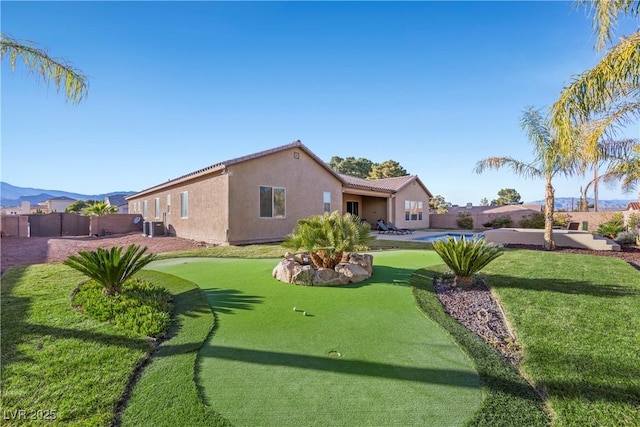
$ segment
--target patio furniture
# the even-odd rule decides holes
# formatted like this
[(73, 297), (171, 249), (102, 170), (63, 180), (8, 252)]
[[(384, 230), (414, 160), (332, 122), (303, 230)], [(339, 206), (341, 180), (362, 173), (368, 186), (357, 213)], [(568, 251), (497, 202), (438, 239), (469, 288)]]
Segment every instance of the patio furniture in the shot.
[(388, 221), (387, 220), (386, 226), (392, 231), (401, 234), (409, 234), (413, 232), (412, 230), (405, 228), (397, 228), (392, 222)]
[(390, 233), (392, 231), (384, 224), (383, 220), (377, 220), (377, 226), (378, 234)]

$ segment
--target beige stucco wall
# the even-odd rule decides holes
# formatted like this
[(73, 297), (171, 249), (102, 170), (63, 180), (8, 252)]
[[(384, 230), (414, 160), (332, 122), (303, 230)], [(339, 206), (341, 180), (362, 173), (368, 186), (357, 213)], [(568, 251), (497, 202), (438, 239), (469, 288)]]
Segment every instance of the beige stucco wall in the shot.
[[(144, 221), (163, 221), (168, 234), (183, 238), (212, 243), (225, 243), (228, 226), (228, 175), (223, 175), (219, 170), (197, 178), (138, 197), (128, 199), (130, 214), (142, 214), (142, 201), (147, 200), (147, 214)], [(188, 192), (188, 217), (181, 218), (181, 192)], [(155, 198), (159, 198), (160, 208), (157, 218), (154, 211)], [(167, 195), (171, 195), (171, 202), (170, 213), (167, 208)], [(138, 208), (138, 200), (141, 206)]]
[[(392, 200), (391, 209), (391, 218), (389, 218), (397, 227), (414, 229), (421, 228), (429, 228), (429, 196), (424, 190), (422, 186), (415, 181), (414, 181), (399, 191)], [(423, 204), (423, 219), (420, 221), (409, 221), (405, 220), (405, 200), (414, 201), (421, 201)]]
[[(281, 240), (295, 228), (298, 219), (323, 213), (323, 192), (331, 192), (331, 210), (341, 210), (342, 188), (340, 181), (301, 149), (293, 148), (234, 165), (229, 167), (229, 209), (230, 213), (228, 231), (229, 243), (234, 244), (274, 241)], [(284, 187), (286, 194), (285, 218), (260, 218), (259, 186)]]

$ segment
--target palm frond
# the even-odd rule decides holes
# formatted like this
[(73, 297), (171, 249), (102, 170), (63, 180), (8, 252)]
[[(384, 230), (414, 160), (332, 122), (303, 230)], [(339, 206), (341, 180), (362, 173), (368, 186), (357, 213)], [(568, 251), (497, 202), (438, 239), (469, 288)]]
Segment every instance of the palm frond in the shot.
[(593, 32), (596, 36), (596, 49), (601, 50), (607, 43), (611, 41), (612, 36), (617, 24), (619, 14), (637, 16), (640, 12), (640, 0), (580, 0), (576, 2), (577, 6), (589, 6), (593, 15), (592, 28)]
[(0, 34), (0, 59), (8, 55), (10, 61), (11, 69), (14, 70), (18, 57), (20, 57), (27, 69), (47, 84), (51, 82), (55, 85), (57, 91), (63, 88), (66, 99), (74, 104), (81, 102), (88, 95), (88, 79), (81, 71), (75, 68), (64, 60), (51, 58), (48, 54), (46, 50), (37, 48), (31, 42), (19, 41), (4, 34)]
[(523, 162), (510, 157), (490, 157), (485, 159), (484, 159), (477, 162), (474, 171), (479, 174), (483, 173), (486, 170), (494, 170), (507, 169), (519, 176), (529, 179), (534, 179), (544, 177), (544, 172), (536, 165)]

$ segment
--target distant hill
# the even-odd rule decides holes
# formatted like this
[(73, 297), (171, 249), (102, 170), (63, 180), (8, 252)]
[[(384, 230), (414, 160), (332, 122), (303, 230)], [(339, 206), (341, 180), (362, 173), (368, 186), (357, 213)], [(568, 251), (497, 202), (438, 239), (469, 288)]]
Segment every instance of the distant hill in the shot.
[[(599, 210), (624, 210), (630, 202), (638, 201), (635, 199), (615, 199), (613, 200), (599, 200)], [(580, 202), (580, 198), (562, 197), (555, 197), (555, 210), (563, 209), (561, 210), (571, 211), (573, 206), (575, 210)], [(544, 200), (536, 200), (525, 204), (544, 205)], [(594, 199), (592, 198), (588, 198), (588, 203), (593, 205)]]
[(0, 182), (0, 204), (5, 207), (20, 205), (21, 201), (29, 201), (33, 206), (39, 203), (53, 198), (65, 196), (77, 200), (102, 200), (106, 197), (118, 194), (130, 195), (136, 193), (132, 191), (119, 191), (101, 194), (88, 195), (57, 190), (50, 190), (34, 188), (29, 188), (14, 186), (4, 182)]

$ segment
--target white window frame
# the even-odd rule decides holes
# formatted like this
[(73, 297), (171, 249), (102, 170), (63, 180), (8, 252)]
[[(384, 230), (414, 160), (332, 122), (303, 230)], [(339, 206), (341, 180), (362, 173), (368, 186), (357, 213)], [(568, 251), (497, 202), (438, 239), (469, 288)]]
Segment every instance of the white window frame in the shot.
[(323, 212), (326, 213), (331, 213), (331, 192), (323, 192)]
[(171, 196), (169, 193), (166, 198), (167, 206), (166, 210), (167, 214), (171, 214)]
[(158, 197), (157, 196), (154, 200), (154, 218), (158, 219), (159, 217), (160, 219), (160, 198)]
[(423, 211), (424, 203), (421, 201), (409, 200), (405, 200), (405, 221), (423, 221), (423, 215), (424, 209)]
[(148, 207), (147, 200), (144, 200), (142, 203), (142, 216), (145, 218), (147, 218), (147, 211)]
[[(259, 185), (259, 199), (258, 203), (259, 211), (259, 218), (264, 219), (272, 218), (275, 219), (281, 219), (286, 218), (286, 187), (282, 187), (263, 185)], [(262, 207), (262, 188), (269, 188), (271, 191), (271, 216), (263, 216)], [(282, 208), (283, 212), (281, 215), (276, 215), (276, 196), (275, 198), (276, 190), (281, 190), (284, 195), (284, 199)]]
[(188, 218), (188, 191), (185, 191), (180, 193), (180, 212), (181, 218)]

